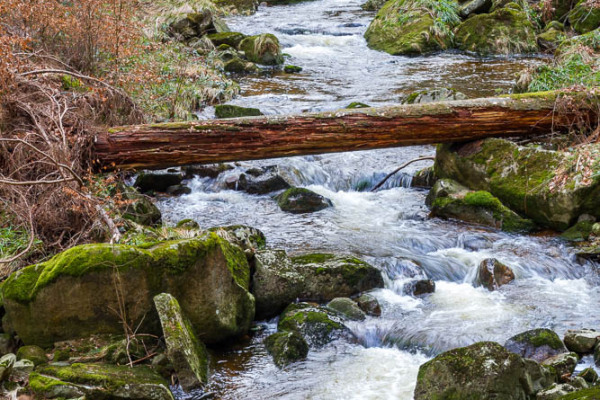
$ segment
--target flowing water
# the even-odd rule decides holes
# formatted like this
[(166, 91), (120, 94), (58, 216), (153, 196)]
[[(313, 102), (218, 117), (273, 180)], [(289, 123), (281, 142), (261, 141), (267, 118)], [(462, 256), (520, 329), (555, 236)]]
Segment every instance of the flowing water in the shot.
[[(261, 229), (267, 237), (269, 247), (286, 249), (290, 254), (319, 250), (355, 254), (381, 269), (387, 285), (374, 293), (382, 304), (383, 316), (350, 324), (361, 344), (340, 341), (310, 353), (307, 360), (279, 370), (261, 345), (264, 337), (276, 329), (275, 320), (258, 324), (261, 330), (246, 341), (214, 353), (211, 390), (221, 399), (411, 399), (419, 365), (441, 351), (483, 340), (503, 342), (511, 336), (531, 328), (546, 327), (563, 334), (566, 329), (600, 326), (600, 317), (594, 312), (600, 305), (600, 282), (594, 265), (578, 261), (570, 249), (554, 237), (514, 235), (456, 222), (428, 218), (424, 201), (427, 191), (409, 187), (412, 173), (428, 165), (427, 161), (411, 165), (375, 193), (355, 190), (366, 183), (371, 186), (400, 164), (422, 155), (434, 155), (434, 148), (427, 146), (258, 161), (243, 163), (215, 179), (195, 178), (189, 184), (193, 190), (189, 195), (161, 200), (160, 207), (169, 222), (191, 217), (203, 227), (244, 223)], [(514, 73), (526, 66), (541, 62), (538, 58), (480, 59), (455, 53), (413, 58), (395, 57), (368, 49), (362, 36), (374, 14), (362, 11), (357, 0), (319, 0), (291, 6), (261, 7), (256, 15), (227, 20), (232, 29), (248, 34), (275, 32), (290, 57), (287, 62), (305, 68), (301, 74), (288, 75), (283, 73), (241, 78), (242, 95), (231, 103), (256, 107), (268, 114), (337, 109), (355, 100), (375, 105), (398, 102), (401, 95), (421, 88), (452, 87), (470, 96), (492, 95), (496, 89), (507, 90), (514, 80)], [(297, 215), (283, 213), (269, 195), (258, 196), (225, 189), (226, 178), (252, 167), (276, 164), (292, 184), (306, 187), (333, 200), (334, 207), (312, 214)], [(479, 261), (492, 256), (514, 268), (516, 281), (493, 292), (473, 285)], [(405, 283), (415, 278), (436, 280), (436, 292), (418, 299), (402, 292)], [(194, 393), (179, 398), (199, 398)], [(209, 108), (203, 117), (212, 115)]]

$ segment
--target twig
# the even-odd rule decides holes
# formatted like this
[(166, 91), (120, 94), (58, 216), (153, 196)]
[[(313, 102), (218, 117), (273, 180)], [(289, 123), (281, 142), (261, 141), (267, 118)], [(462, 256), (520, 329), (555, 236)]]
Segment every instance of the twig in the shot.
[(153, 352), (153, 353), (147, 355), (134, 361), (130, 363), (130, 366), (137, 364), (149, 359), (158, 354), (157, 352)]
[(375, 192), (378, 189), (391, 177), (402, 169), (411, 164), (415, 162), (426, 160), (435, 160), (435, 157), (429, 156), (425, 157), (422, 157), (411, 160), (402, 165), (393, 171), (389, 174), (375, 186), (371, 190), (371, 192)]
[(66, 70), (58, 69), (44, 69), (40, 70), (36, 70), (24, 72), (19, 74), (22, 77), (34, 75), (51, 74), (64, 74), (72, 76), (77, 78), (95, 82), (100, 84), (112, 90), (122, 94), (122, 90), (119, 89), (99, 79), (89, 76)]

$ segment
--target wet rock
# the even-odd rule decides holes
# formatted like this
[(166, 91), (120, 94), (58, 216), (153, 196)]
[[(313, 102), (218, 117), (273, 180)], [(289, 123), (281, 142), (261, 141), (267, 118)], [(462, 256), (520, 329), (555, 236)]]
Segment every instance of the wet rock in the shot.
[(332, 202), (328, 199), (306, 188), (301, 188), (293, 187), (288, 189), (277, 197), (277, 202), (282, 211), (298, 214), (299, 213), (307, 213), (319, 211), (332, 206)]
[(302, 336), (310, 346), (321, 347), (333, 341), (342, 337), (352, 337), (351, 333), (341, 322), (338, 318), (328, 313), (326, 309), (306, 303), (299, 303), (288, 306), (281, 315), (278, 324), (278, 330), (284, 332), (296, 332)]
[(415, 296), (419, 296), (425, 294), (434, 293), (435, 291), (435, 282), (432, 280), (419, 280), (415, 282), (414, 283), (412, 294)]
[(284, 72), (290, 74), (296, 73), (300, 73), (302, 71), (302, 67), (291, 65), (286, 65), (284, 68)]
[(190, 194), (193, 191), (188, 186), (184, 185), (172, 185), (174, 186), (169, 186), (166, 191), (167, 194), (174, 196), (178, 196)]
[(533, 222), (523, 218), (502, 204), (500, 200), (486, 191), (468, 191), (458, 183), (445, 179), (441, 179), (436, 182), (425, 201), (431, 205), (431, 215), (443, 218), (456, 219), (472, 223), (484, 225), (512, 232), (524, 232), (531, 231), (534, 227)]
[(250, 74), (259, 72), (259, 68), (253, 63), (242, 59), (238, 57), (235, 57), (225, 61), (223, 69), (227, 72), (241, 74)]
[(564, 337), (564, 342), (566, 346), (569, 350), (577, 353), (584, 354), (593, 352), (595, 345), (599, 342), (600, 336), (600, 332), (592, 329), (582, 329), (578, 330), (567, 330)]
[(255, 253), (255, 272), (252, 278), (253, 293), (256, 299), (256, 316), (260, 319), (270, 318), (280, 313), (289, 304), (298, 299), (325, 302), (341, 296), (351, 296), (370, 289), (383, 286), (383, 282), (380, 272), (375, 268), (353, 257), (336, 256), (329, 254), (314, 254), (293, 258), (289, 258), (284, 250), (263, 250)]
[(207, 34), (224, 32), (229, 30), (225, 24), (213, 15), (210, 10), (202, 10), (201, 12), (188, 14), (183, 18), (171, 23), (168, 30), (169, 34), (181, 40), (186, 41), (203, 36)]
[(138, 192), (134, 187), (122, 186), (120, 191), (125, 204), (121, 209), (122, 218), (129, 220), (141, 225), (150, 226), (160, 225), (162, 221), (162, 215), (160, 211), (149, 197)]
[(523, 332), (508, 339), (504, 346), (508, 350), (525, 358), (532, 359), (539, 362), (560, 354), (569, 352), (556, 333), (548, 329), (535, 329), (529, 331)]
[(378, 300), (373, 296), (369, 294), (364, 294), (356, 299), (359, 308), (362, 310), (368, 315), (377, 317), (381, 316), (381, 308)]
[(207, 35), (207, 38), (212, 42), (215, 47), (217, 47), (224, 44), (232, 47), (237, 49), (242, 41), (247, 36), (239, 32), (222, 32), (220, 33), (215, 33)]
[(467, 96), (460, 92), (454, 89), (448, 88), (442, 88), (440, 89), (426, 90), (414, 92), (408, 95), (402, 99), (401, 104), (418, 104), (435, 102), (446, 101), (463, 100), (467, 98)]
[(600, 27), (600, 8), (596, 3), (586, 0), (579, 0), (576, 6), (572, 9), (568, 15), (568, 22), (578, 34), (584, 34), (592, 31)]
[(208, 380), (208, 354), (206, 348), (203, 343), (199, 341), (189, 321), (183, 314), (178, 301), (172, 296), (166, 293), (162, 293), (154, 297), (154, 301), (160, 320), (167, 350), (166, 355), (171, 362), (176, 372), (179, 383), (184, 391), (199, 388), (206, 384)]
[(184, 220), (180, 220), (176, 225), (176, 228), (191, 230), (196, 230), (200, 229), (200, 228), (199, 224), (195, 221), (191, 219), (182, 219)]
[(476, 15), (466, 20), (456, 28), (455, 40), (459, 49), (465, 51), (477, 53), (482, 55), (497, 54), (533, 53), (538, 51), (535, 28), (529, 20), (526, 12), (507, 8), (501, 8), (489, 14), (482, 14)]
[(8, 379), (12, 372), (14, 365), (17, 361), (15, 355), (11, 353), (5, 355), (0, 358), (0, 383), (4, 382)]
[(591, 384), (594, 384), (598, 379), (598, 374), (593, 368), (589, 367), (580, 372), (578, 376), (582, 378), (587, 382)]
[(575, 242), (587, 241), (592, 233), (594, 223), (590, 221), (582, 221), (577, 223), (565, 231), (559, 236), (566, 241)]
[(427, 167), (416, 172), (413, 177), (411, 183), (411, 187), (427, 188), (431, 188), (435, 183), (437, 179), (434, 172), (433, 167)]
[(437, 356), (420, 367), (414, 396), (415, 400), (448, 399), (488, 398), (490, 393), (494, 393), (495, 397), (499, 399), (527, 399), (541, 389), (545, 388), (553, 381), (552, 377), (544, 368), (534, 361), (510, 352), (495, 342), (480, 342), (469, 346), (448, 351)]
[(170, 186), (178, 185), (182, 182), (183, 178), (180, 174), (164, 173), (140, 173), (137, 177), (134, 186), (139, 189), (142, 193), (155, 192), (166, 192)]
[(538, 392), (536, 396), (536, 400), (556, 400), (562, 398), (568, 394), (576, 391), (576, 388), (569, 384), (564, 383), (562, 384), (558, 384), (554, 383), (550, 388)]
[(253, 253), (257, 250), (265, 249), (266, 243), (266, 238), (263, 232), (258, 229), (244, 225), (232, 225), (230, 226), (226, 226), (210, 228), (209, 231), (214, 232), (220, 237), (238, 246), (248, 255), (248, 253)]
[[(449, 48), (452, 44), (451, 35), (440, 35), (433, 33), (435, 26), (435, 12), (424, 7), (422, 2), (398, 0), (389, 0), (379, 11), (364, 35), (370, 48), (386, 52), (393, 55), (416, 55), (429, 53)], [(447, 19), (442, 23), (449, 31), (454, 27), (454, 23), (446, 23)], [(458, 24), (459, 18), (457, 13), (452, 20)]]
[(248, 178), (246, 174), (241, 174), (237, 183), (236, 184), (236, 190), (241, 190), (251, 194), (262, 195), (289, 188), (290, 186), (288, 182), (280, 175), (275, 172), (271, 172), (254, 178)]
[(578, 354), (574, 353), (563, 353), (551, 357), (542, 361), (542, 365), (549, 367), (549, 370), (554, 373), (557, 380), (564, 382), (572, 375), (579, 360)]
[(262, 34), (245, 38), (239, 45), (239, 49), (244, 52), (247, 59), (255, 63), (269, 65), (278, 65), (284, 62), (280, 47), (279, 41), (276, 36), (269, 34)]
[[(540, 225), (559, 230), (565, 230), (576, 222), (579, 215), (586, 213), (597, 217), (600, 216), (600, 181), (583, 181), (573, 172), (575, 160), (579, 157), (575, 153), (543, 150), (532, 146), (521, 147), (507, 140), (492, 138), (465, 144), (445, 145), (437, 146), (435, 172), (442, 178), (452, 179), (474, 190), (483, 190), (488, 191), (511, 209), (531, 219)], [(565, 171), (565, 182), (570, 182), (551, 191), (550, 184), (555, 178), (558, 171)]]
[(352, 299), (345, 297), (337, 297), (332, 300), (327, 304), (327, 308), (336, 312), (343, 316), (344, 318), (355, 321), (361, 321), (365, 319), (366, 315)]
[[(46, 262), (24, 268), (10, 276), (0, 289), (6, 311), (5, 319), (25, 344), (48, 346), (57, 341), (85, 337), (95, 333), (120, 334), (122, 330), (122, 319), (113, 311), (123, 308), (133, 327), (140, 325), (140, 332), (159, 333), (160, 325), (152, 299), (156, 294), (167, 292), (177, 297), (183, 310), (198, 332), (201, 340), (213, 343), (243, 334), (248, 331), (254, 316), (254, 297), (249, 293), (250, 268), (243, 250), (213, 233), (207, 233), (195, 238), (162, 242), (148, 248), (110, 244), (92, 244), (77, 246), (59, 254)], [(123, 294), (119, 302), (114, 294), (117, 289)]]
[(83, 364), (77, 363), (69, 366), (47, 365), (38, 369), (30, 375), (30, 388), (34, 394), (43, 398), (54, 398), (58, 397), (71, 398), (84, 396), (91, 399), (137, 399), (160, 400), (174, 400), (165, 380), (149, 368), (141, 366), (136, 367), (107, 365), (103, 364)]
[(258, 116), (263, 115), (259, 109), (253, 108), (249, 108), (232, 105), (216, 105), (215, 108), (215, 114), (217, 118), (232, 118), (252, 116)]
[(279, 332), (269, 336), (265, 340), (265, 344), (267, 351), (271, 354), (276, 365), (282, 368), (294, 362), (300, 361), (305, 359), (309, 350), (308, 344), (301, 334), (295, 332)]
[(32, 361), (36, 365), (44, 364), (48, 362), (47, 356), (45, 352), (41, 347), (33, 345), (23, 346), (19, 348), (16, 355), (18, 360), (26, 359)]
[(472, 0), (465, 3), (460, 7), (459, 14), (462, 18), (466, 18), (472, 14), (480, 14), (489, 12), (493, 4), (493, 0)]
[(234, 169), (234, 165), (222, 163), (220, 164), (200, 165), (186, 166), (182, 168), (186, 179), (189, 179), (195, 176), (202, 177), (206, 177), (214, 179), (218, 177), (222, 173)]
[(511, 268), (494, 258), (489, 258), (482, 261), (479, 265), (476, 280), (476, 286), (483, 286), (491, 291), (498, 289), (498, 288), (511, 282), (516, 278)]

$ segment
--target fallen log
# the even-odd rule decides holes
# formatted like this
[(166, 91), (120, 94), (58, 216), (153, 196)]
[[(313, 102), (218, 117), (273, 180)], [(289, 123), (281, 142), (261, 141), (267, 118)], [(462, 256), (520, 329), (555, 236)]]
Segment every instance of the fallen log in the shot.
[[(575, 118), (582, 118), (595, 121), (595, 111), (585, 101), (577, 102), (578, 106), (567, 112), (555, 113), (556, 98), (563, 94), (555, 91), (502, 97), (420, 104), (357, 109), (283, 116), (270, 116), (140, 125), (113, 128), (96, 137), (94, 147), (97, 166), (101, 169), (157, 169), (181, 165), (249, 160), (417, 145), (474, 140), (489, 137), (509, 137), (548, 134), (554, 127), (570, 125)], [(585, 95), (578, 93), (572, 94), (582, 100)]]

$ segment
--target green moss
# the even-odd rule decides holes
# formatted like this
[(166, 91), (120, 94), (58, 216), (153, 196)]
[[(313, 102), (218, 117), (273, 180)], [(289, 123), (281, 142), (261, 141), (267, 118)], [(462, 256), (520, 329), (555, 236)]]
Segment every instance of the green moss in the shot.
[(284, 72), (287, 73), (291, 74), (294, 73), (298, 73), (302, 71), (302, 67), (291, 65), (286, 65), (284, 68)]
[(67, 382), (62, 381), (59, 379), (41, 375), (37, 372), (32, 372), (29, 377), (29, 386), (34, 393), (41, 395), (43, 395), (51, 391), (52, 388), (58, 386), (70, 386)]
[(571, 227), (561, 234), (561, 238), (565, 240), (574, 242), (579, 241), (583, 241), (588, 240), (592, 232), (594, 223), (590, 221), (583, 221), (578, 223)]
[(283, 367), (291, 363), (305, 359), (308, 353), (309, 348), (307, 343), (301, 335), (296, 332), (279, 332), (267, 337), (264, 343), (269, 353), (271, 354), (276, 365)]
[(223, 32), (219, 33), (216, 33), (205, 36), (216, 46), (226, 45), (234, 48), (238, 47), (242, 40), (246, 38), (246, 35), (238, 32)]
[(259, 64), (274, 65), (282, 64), (284, 60), (281, 53), (279, 41), (276, 36), (269, 34), (262, 34), (245, 38), (239, 45), (240, 50), (243, 51), (248, 60)]
[(575, 30), (577, 32), (581, 34), (589, 32), (600, 27), (600, 6), (588, 0), (580, 0), (569, 14), (568, 17), (569, 22)]
[(61, 75), (61, 79), (62, 85), (63, 90), (70, 91), (85, 92), (89, 90), (83, 83), (81, 80), (73, 76), (64, 74), (66, 75)]
[(233, 118), (251, 116), (260, 116), (264, 114), (258, 109), (254, 108), (249, 108), (241, 107), (233, 105), (217, 105), (215, 108), (215, 114), (217, 118)]
[(336, 257), (334, 254), (316, 253), (309, 254), (297, 256), (291, 258), (294, 263), (303, 264), (317, 264), (329, 261)]
[(367, 108), (372, 107), (369, 105), (364, 103), (358, 102), (353, 102), (344, 108), (349, 109), (363, 108)]
[(553, 349), (558, 350), (562, 350), (565, 348), (563, 343), (557, 334), (551, 330), (547, 329), (535, 329), (519, 334), (510, 339), (516, 342), (522, 342), (529, 343), (536, 347), (540, 347), (546, 345)]
[(559, 398), (558, 400), (600, 400), (600, 387), (595, 387), (591, 388), (575, 391), (577, 392), (570, 393), (566, 395)]

